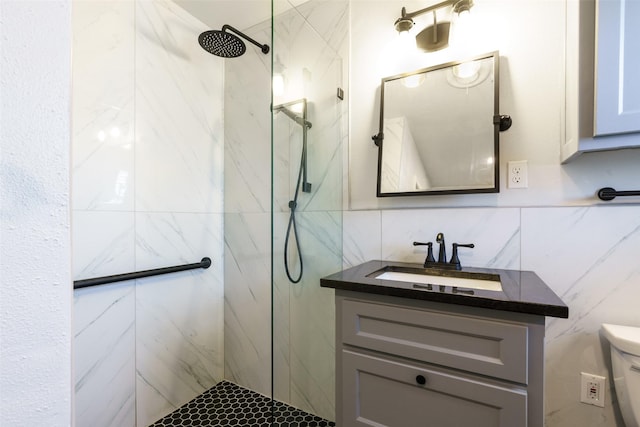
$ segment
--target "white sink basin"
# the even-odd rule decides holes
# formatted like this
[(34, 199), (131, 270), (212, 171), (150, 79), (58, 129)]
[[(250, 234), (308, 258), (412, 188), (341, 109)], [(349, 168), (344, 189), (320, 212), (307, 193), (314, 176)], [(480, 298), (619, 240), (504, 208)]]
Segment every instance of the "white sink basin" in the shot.
[(499, 280), (467, 278), (463, 278), (444, 276), (432, 275), (394, 271), (382, 271), (381, 273), (373, 277), (377, 279), (397, 281), (438, 286), (447, 286), (472, 289), (495, 291), (502, 291), (502, 287)]

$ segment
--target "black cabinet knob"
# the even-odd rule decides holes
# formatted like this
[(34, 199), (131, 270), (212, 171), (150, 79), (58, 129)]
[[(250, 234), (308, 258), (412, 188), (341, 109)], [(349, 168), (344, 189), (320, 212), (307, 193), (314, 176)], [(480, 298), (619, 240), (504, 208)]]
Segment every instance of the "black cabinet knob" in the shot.
[(423, 385), (426, 384), (426, 378), (422, 375), (417, 375), (416, 377), (416, 381), (419, 385)]

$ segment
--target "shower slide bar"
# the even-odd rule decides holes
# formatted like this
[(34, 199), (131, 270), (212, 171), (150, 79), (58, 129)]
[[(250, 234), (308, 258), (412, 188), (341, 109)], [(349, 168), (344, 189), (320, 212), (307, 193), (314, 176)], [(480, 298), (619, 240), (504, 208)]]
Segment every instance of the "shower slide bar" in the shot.
[(600, 199), (604, 201), (609, 201), (613, 200), (616, 196), (640, 196), (640, 191), (617, 191), (610, 187), (606, 187), (598, 190), (597, 194)]
[(74, 281), (74, 289), (84, 288), (122, 281), (137, 279), (159, 275), (190, 270), (199, 268), (206, 269), (210, 267), (212, 262), (210, 258), (204, 257), (200, 262), (182, 265), (160, 268), (122, 274), (113, 275), (93, 278)]

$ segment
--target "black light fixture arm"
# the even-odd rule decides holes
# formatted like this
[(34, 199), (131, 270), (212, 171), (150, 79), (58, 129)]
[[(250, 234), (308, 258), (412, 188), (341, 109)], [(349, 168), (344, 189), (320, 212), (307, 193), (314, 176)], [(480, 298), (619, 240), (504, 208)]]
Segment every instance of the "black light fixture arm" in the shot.
[(402, 18), (406, 19), (410, 19), (435, 10), (458, 3), (459, 0), (446, 0), (436, 4), (419, 10), (414, 12), (407, 13), (405, 7), (402, 8), (401, 13)]
[(265, 54), (269, 53), (269, 46), (265, 44), (261, 44), (255, 40), (240, 31), (229, 25), (225, 24), (222, 28), (222, 32), (229, 30), (230, 30), (260, 48), (263, 54)]

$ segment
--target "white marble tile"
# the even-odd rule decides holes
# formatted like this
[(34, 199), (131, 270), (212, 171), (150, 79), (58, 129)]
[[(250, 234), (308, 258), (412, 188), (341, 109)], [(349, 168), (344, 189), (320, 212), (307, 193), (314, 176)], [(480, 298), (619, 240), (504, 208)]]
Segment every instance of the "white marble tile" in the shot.
[(305, 19), (332, 49), (339, 51), (341, 47), (348, 39), (349, 12), (349, 2), (345, 0), (318, 0), (305, 2), (296, 8), (299, 13), (303, 15)]
[[(269, 212), (271, 204), (271, 142), (270, 138), (271, 132), (271, 55), (265, 55), (252, 45), (248, 45), (246, 53), (242, 56), (225, 62), (225, 90), (224, 97), (225, 131), (225, 162), (224, 166), (225, 192), (225, 212)], [(262, 24), (246, 31), (248, 35), (261, 43), (270, 43), (270, 25)]]
[[(242, 386), (267, 395), (271, 395), (271, 369), (270, 365), (271, 351), (271, 297), (270, 214), (266, 213), (225, 214), (225, 302), (224, 307), (225, 319), (225, 378)], [(286, 357), (275, 350), (276, 361)]]
[(73, 271), (75, 280), (130, 272), (135, 270), (135, 247), (134, 216), (133, 212), (76, 211), (75, 211), (72, 218), (73, 252)]
[(426, 246), (412, 246), (414, 241), (433, 242), (434, 256), (438, 257), (438, 245), (435, 241), (437, 233), (441, 232), (445, 235), (447, 262), (450, 258), (452, 251), (451, 243), (474, 243), (475, 249), (459, 248), (459, 257), (463, 266), (515, 269), (520, 269), (520, 210), (513, 208), (471, 208), (467, 209), (391, 210), (382, 211), (382, 258), (389, 260), (423, 263), (426, 255)]
[(594, 373), (611, 379), (609, 345), (599, 332), (602, 323), (640, 325), (640, 315), (636, 302), (640, 296), (640, 268), (637, 262), (637, 254), (640, 247), (640, 207), (637, 206), (527, 208), (522, 212), (522, 269), (534, 270), (569, 306), (569, 319), (548, 319), (546, 331), (546, 426), (579, 425), (616, 426), (615, 397), (610, 380), (605, 399), (605, 409), (587, 407), (579, 402), (580, 372)]
[(343, 211), (343, 264), (344, 268), (352, 267), (368, 261), (382, 259), (381, 232), (381, 212), (377, 210), (371, 211)]
[[(328, 48), (326, 43), (301, 15), (291, 11), (276, 20), (275, 38), (278, 49), (276, 61), (283, 66), (283, 74), (285, 78), (285, 93), (274, 100), (276, 105), (295, 101), (303, 98), (307, 99), (307, 120), (313, 124), (307, 131), (307, 176), (313, 190), (309, 193), (301, 193), (298, 203), (298, 210), (339, 210), (342, 206), (343, 173), (343, 115), (344, 111), (336, 95), (337, 88), (343, 86), (342, 62), (334, 50)], [(275, 156), (274, 169), (275, 207), (280, 211), (288, 211), (288, 201), (292, 198), (300, 168), (303, 130), (285, 115), (276, 113), (274, 117), (274, 142)], [(284, 138), (288, 139), (288, 147), (282, 147)]]
[(145, 425), (158, 419), (192, 399), (223, 379), (224, 336), (223, 313), (223, 243), (221, 214), (179, 214), (148, 213), (136, 215), (137, 244), (136, 249), (136, 268), (142, 270), (197, 262), (205, 256), (212, 258), (212, 265), (207, 269), (192, 270), (136, 280), (136, 335), (137, 419), (139, 425)]
[(83, 289), (74, 291), (74, 345), (75, 399), (75, 421), (78, 426), (115, 427), (135, 426), (135, 295), (132, 281)]
[(136, 6), (136, 142), (135, 146), (136, 164), (136, 211), (222, 212), (223, 170), (224, 161), (222, 108), (223, 84), (223, 61), (203, 50), (196, 41), (199, 33), (209, 28), (169, 1), (137, 1)]
[[(335, 416), (334, 387), (335, 367), (334, 363), (335, 337), (334, 318), (335, 314), (333, 290), (319, 287), (319, 279), (342, 269), (342, 237), (341, 212), (301, 212), (296, 215), (301, 253), (303, 258), (303, 275), (301, 281), (296, 284), (289, 283), (283, 270), (283, 247), (288, 215), (284, 213), (277, 215), (274, 242), (274, 279), (280, 292), (289, 294), (289, 307), (287, 312), (274, 312), (275, 317), (289, 315), (290, 401), (294, 406), (332, 420)], [(299, 266), (296, 256), (296, 246), (292, 244), (290, 252), (292, 275), (297, 278)]]
[(134, 169), (133, 147), (134, 51), (134, 3), (126, 1), (100, 2), (75, 2), (73, 10), (73, 101), (72, 105), (73, 127), (72, 159), (73, 165), (73, 203), (75, 209), (133, 210)]

